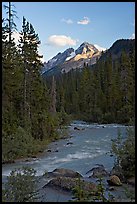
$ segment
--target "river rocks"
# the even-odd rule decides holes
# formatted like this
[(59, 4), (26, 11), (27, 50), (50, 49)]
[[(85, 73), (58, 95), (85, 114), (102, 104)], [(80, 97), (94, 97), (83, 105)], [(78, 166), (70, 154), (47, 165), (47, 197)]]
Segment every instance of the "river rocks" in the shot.
[(111, 175), (113, 176), (109, 176), (111, 177), (107, 180), (108, 184), (114, 186), (112, 185), (117, 186), (121, 186), (122, 184), (118, 176), (114, 175)]
[(36, 155), (32, 155), (31, 158), (37, 158), (37, 156)]
[(79, 173), (69, 169), (61, 168), (59, 169), (55, 169), (54, 171), (46, 173), (45, 176), (50, 175), (52, 178), (47, 184), (42, 187), (44, 189), (42, 190), (49, 188), (49, 187), (58, 191), (58, 190), (64, 192), (62, 191), (72, 192), (74, 188), (80, 186), (81, 189), (87, 192), (89, 192), (94, 195), (98, 194), (97, 193), (97, 189), (96, 184), (92, 182), (84, 181), (83, 177)]
[(66, 177), (75, 178), (82, 177), (82, 175), (77, 172), (74, 171), (69, 169), (62, 168), (58, 168), (58, 169), (53, 170), (55, 171), (49, 172), (47, 174), (48, 178), (49, 176), (52, 177)]
[(51, 152), (51, 149), (48, 149), (47, 152)]
[(72, 142), (67, 142), (67, 144), (65, 145), (70, 145), (74, 143)]
[(108, 190), (110, 191), (114, 191), (115, 190), (114, 187), (109, 187)]
[(85, 130), (85, 128), (74, 127), (74, 130)]
[(96, 167), (93, 168), (89, 171), (86, 173), (93, 172), (93, 173), (90, 177), (89, 175), (90, 179), (92, 177), (96, 178), (97, 177), (108, 176), (109, 174), (105, 169), (103, 165), (98, 165), (100, 166)]
[(56, 178), (55, 178), (49, 181), (47, 185), (46, 183), (45, 187), (44, 185), (43, 188), (50, 187), (57, 189), (61, 189), (67, 191), (72, 191), (74, 187), (79, 186), (81, 183), (81, 188), (87, 192), (89, 192), (90, 190), (91, 194), (93, 191), (93, 195), (97, 193), (97, 191), (96, 184), (89, 182), (81, 180), (80, 180), (77, 178), (60, 177), (58, 177)]
[(74, 130), (82, 130), (80, 128), (76, 127), (74, 127)]
[(121, 181), (125, 182), (125, 179), (122, 173), (122, 171), (121, 167), (120, 167), (116, 165), (115, 165), (110, 172), (110, 176), (115, 175), (119, 177)]

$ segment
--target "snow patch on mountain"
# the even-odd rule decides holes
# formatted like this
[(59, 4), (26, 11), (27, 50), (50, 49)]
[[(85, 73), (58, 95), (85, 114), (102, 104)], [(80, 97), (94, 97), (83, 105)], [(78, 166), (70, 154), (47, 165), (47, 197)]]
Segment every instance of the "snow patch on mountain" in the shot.
[(88, 63), (88, 65), (90, 65), (95, 64), (98, 58), (100, 57), (102, 49), (104, 52), (105, 48), (99, 47), (101, 46), (91, 44), (87, 42), (83, 42), (75, 51), (73, 48), (69, 48), (64, 51), (63, 53), (59, 53), (51, 59), (46, 63), (44, 63), (44, 72), (48, 71), (53, 68), (56, 69), (57, 65), (58, 66), (62, 69), (60, 70), (67, 72), (72, 69), (81, 68), (84, 66), (84, 63)]
[(76, 56), (75, 52), (72, 52), (69, 57), (67, 57), (65, 61), (67, 61)]
[(100, 51), (105, 51), (107, 49), (105, 48), (104, 48), (96, 44), (93, 45)]

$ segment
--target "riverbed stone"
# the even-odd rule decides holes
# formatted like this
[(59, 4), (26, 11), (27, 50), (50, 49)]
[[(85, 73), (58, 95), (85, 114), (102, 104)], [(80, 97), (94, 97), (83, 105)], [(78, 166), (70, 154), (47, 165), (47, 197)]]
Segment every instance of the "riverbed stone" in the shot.
[(47, 152), (51, 152), (51, 149), (48, 149)]
[(125, 182), (126, 180), (122, 172), (122, 168), (120, 166), (116, 165), (115, 165), (110, 172), (110, 176), (115, 175), (119, 177), (122, 182)]
[(76, 178), (60, 177), (56, 177), (58, 178), (54, 178), (48, 182), (49, 183), (44, 186), (43, 187), (43, 188), (50, 187), (51, 187), (58, 190), (59, 189), (61, 189), (67, 191), (71, 191), (76, 187), (80, 185), (82, 189), (83, 190), (87, 192), (89, 192), (94, 195), (97, 193), (97, 188), (95, 183), (89, 182), (82, 180), (78, 179), (80, 178)]
[(72, 142), (67, 142), (67, 144), (65, 145), (70, 145), (74, 143)]
[(113, 187), (109, 187), (108, 190), (110, 191), (114, 191), (116, 189)]
[(50, 177), (66, 177), (75, 178), (82, 177), (82, 175), (81, 174), (70, 169), (60, 168), (55, 169), (54, 171), (50, 172), (47, 173), (47, 176)]
[(109, 176), (111, 177), (107, 180), (108, 184), (114, 186), (112, 185), (117, 186), (121, 186), (122, 184), (118, 176), (114, 175), (111, 175), (113, 176)]
[(82, 130), (80, 128), (76, 127), (74, 127), (74, 130)]
[(105, 169), (103, 165), (99, 165), (98, 167), (95, 167), (88, 171), (87, 173), (91, 172), (93, 174), (89, 176), (89, 178), (93, 177), (94, 178), (105, 176), (108, 176), (109, 174)]

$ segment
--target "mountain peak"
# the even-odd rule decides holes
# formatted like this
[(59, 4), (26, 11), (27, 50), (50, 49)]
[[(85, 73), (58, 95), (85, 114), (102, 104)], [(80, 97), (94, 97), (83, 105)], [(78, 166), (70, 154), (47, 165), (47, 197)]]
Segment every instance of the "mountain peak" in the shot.
[(77, 54), (85, 54), (89, 52), (93, 52), (92, 53), (100, 51), (94, 46), (94, 45), (87, 42), (83, 42), (75, 52)]
[(80, 47), (92, 45), (90, 44), (89, 43), (85, 41), (86, 42), (83, 42), (80, 46)]
[(89, 43), (85, 41), (75, 50), (73, 48), (69, 48), (64, 51), (65, 52), (59, 53), (51, 59), (45, 64), (44, 65), (44, 71), (42, 72), (45, 72), (55, 67), (60, 66), (63, 71), (64, 69), (66, 73), (67, 72), (71, 69), (73, 68), (74, 69), (83, 67), (83, 64), (84, 62), (89, 64), (90, 65), (96, 63), (96, 59), (100, 56), (100, 52), (94, 45)]

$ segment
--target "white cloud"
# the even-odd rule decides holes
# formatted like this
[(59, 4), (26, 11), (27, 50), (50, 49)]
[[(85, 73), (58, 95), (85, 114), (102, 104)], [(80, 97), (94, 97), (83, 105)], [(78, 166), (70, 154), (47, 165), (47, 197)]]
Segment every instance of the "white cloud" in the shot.
[(73, 21), (70, 19), (63, 19), (65, 18), (61, 19), (61, 21), (66, 23), (69, 24), (73, 24)]
[(78, 21), (77, 24), (79, 24), (86, 25), (90, 23), (90, 19), (88, 17), (84, 17), (83, 20)]
[(69, 45), (70, 46), (75, 46), (78, 40), (75, 40), (68, 36), (62, 35), (53, 35), (49, 37), (48, 40), (49, 44), (56, 46), (63, 46), (61, 47)]
[(129, 39), (135, 39), (135, 33), (133, 33)]
[(100, 51), (105, 51), (107, 49), (105, 48), (104, 48), (96, 44), (93, 45)]

